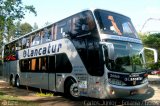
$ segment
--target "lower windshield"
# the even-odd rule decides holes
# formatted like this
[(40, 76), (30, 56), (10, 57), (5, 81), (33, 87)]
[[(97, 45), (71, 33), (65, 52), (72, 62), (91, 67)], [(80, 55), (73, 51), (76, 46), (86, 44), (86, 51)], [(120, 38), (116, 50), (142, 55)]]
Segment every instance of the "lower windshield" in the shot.
[(109, 59), (108, 55), (108, 51), (106, 47), (105, 49), (104, 47), (105, 61), (107, 67), (110, 71), (123, 72), (132, 73), (136, 72), (140, 72), (145, 71), (145, 67), (143, 63), (143, 59), (141, 54), (140, 53), (142, 49), (143, 48), (141, 44), (131, 43), (119, 41), (115, 41), (110, 43), (113, 43), (114, 47), (114, 59)]

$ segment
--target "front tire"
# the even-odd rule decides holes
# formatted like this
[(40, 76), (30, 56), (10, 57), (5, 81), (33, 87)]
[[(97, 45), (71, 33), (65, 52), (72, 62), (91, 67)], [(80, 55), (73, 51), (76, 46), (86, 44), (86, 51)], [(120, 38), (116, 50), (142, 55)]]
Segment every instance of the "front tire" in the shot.
[(66, 82), (64, 90), (65, 90), (65, 94), (73, 100), (79, 100), (80, 98), (78, 85), (75, 81), (71, 80), (70, 80)]

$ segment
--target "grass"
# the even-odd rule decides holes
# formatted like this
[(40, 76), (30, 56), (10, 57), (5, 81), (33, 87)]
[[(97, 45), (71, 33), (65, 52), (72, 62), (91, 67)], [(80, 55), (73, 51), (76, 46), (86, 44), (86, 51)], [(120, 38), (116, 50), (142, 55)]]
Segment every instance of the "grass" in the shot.
[(45, 97), (53, 97), (55, 95), (52, 93), (46, 93), (38, 92), (37, 91), (36, 96)]
[(48, 92), (44, 93), (43, 93), (41, 88), (40, 87), (40, 92), (37, 92), (36, 95), (42, 97), (53, 97), (55, 95), (52, 93), (46, 93)]
[(16, 97), (9, 95), (6, 94), (2, 92), (0, 92), (0, 106), (10, 106), (8, 105), (12, 106), (16, 106), (14, 105), (19, 106), (38, 106), (38, 104), (34, 103), (35, 102), (25, 101), (20, 99)]

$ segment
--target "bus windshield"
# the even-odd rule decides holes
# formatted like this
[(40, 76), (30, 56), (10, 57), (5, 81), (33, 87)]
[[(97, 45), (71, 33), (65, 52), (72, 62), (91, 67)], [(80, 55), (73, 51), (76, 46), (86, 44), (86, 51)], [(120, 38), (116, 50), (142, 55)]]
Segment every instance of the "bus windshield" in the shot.
[(101, 33), (106, 34), (114, 35), (118, 35), (128, 37), (137, 38), (137, 34), (135, 29), (132, 24), (130, 18), (127, 17), (122, 15), (107, 11), (96, 9), (98, 10), (94, 10), (96, 11), (94, 12), (101, 30)]
[(145, 62), (143, 62), (143, 58), (141, 52), (141, 51), (143, 48), (144, 47), (140, 44), (126, 42), (120, 41), (114, 41), (114, 43), (112, 42), (110, 43), (113, 43), (114, 47), (114, 59), (109, 59), (108, 56), (108, 52), (106, 48), (104, 48), (105, 60), (106, 67), (111, 71), (120, 72), (131, 73), (135, 73), (145, 71), (145, 67), (143, 63)]

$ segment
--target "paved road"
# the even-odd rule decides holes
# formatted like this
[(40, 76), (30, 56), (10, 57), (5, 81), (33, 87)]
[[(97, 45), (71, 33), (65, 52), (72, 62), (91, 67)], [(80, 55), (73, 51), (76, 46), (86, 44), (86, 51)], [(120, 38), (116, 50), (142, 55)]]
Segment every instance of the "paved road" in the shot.
[(14, 87), (9, 86), (8, 83), (4, 82), (5, 81), (0, 80), (0, 91), (8, 94), (9, 95), (15, 96), (26, 101), (32, 101), (38, 103), (38, 105), (43, 106), (97, 106), (114, 105), (112, 106), (117, 105), (122, 106), (124, 105), (135, 106), (135, 105), (140, 106), (138, 105), (145, 106), (160, 106), (160, 78), (156, 76), (149, 76), (149, 82), (150, 80), (149, 89), (147, 93), (148, 94), (140, 95), (136, 95), (129, 97), (119, 99), (115, 99), (101, 100), (89, 98), (83, 98), (83, 100), (79, 101), (72, 101), (64, 97), (59, 95), (55, 95), (54, 97), (39, 97), (35, 95), (38, 91), (32, 90), (27, 90), (24, 88), (19, 89)]

